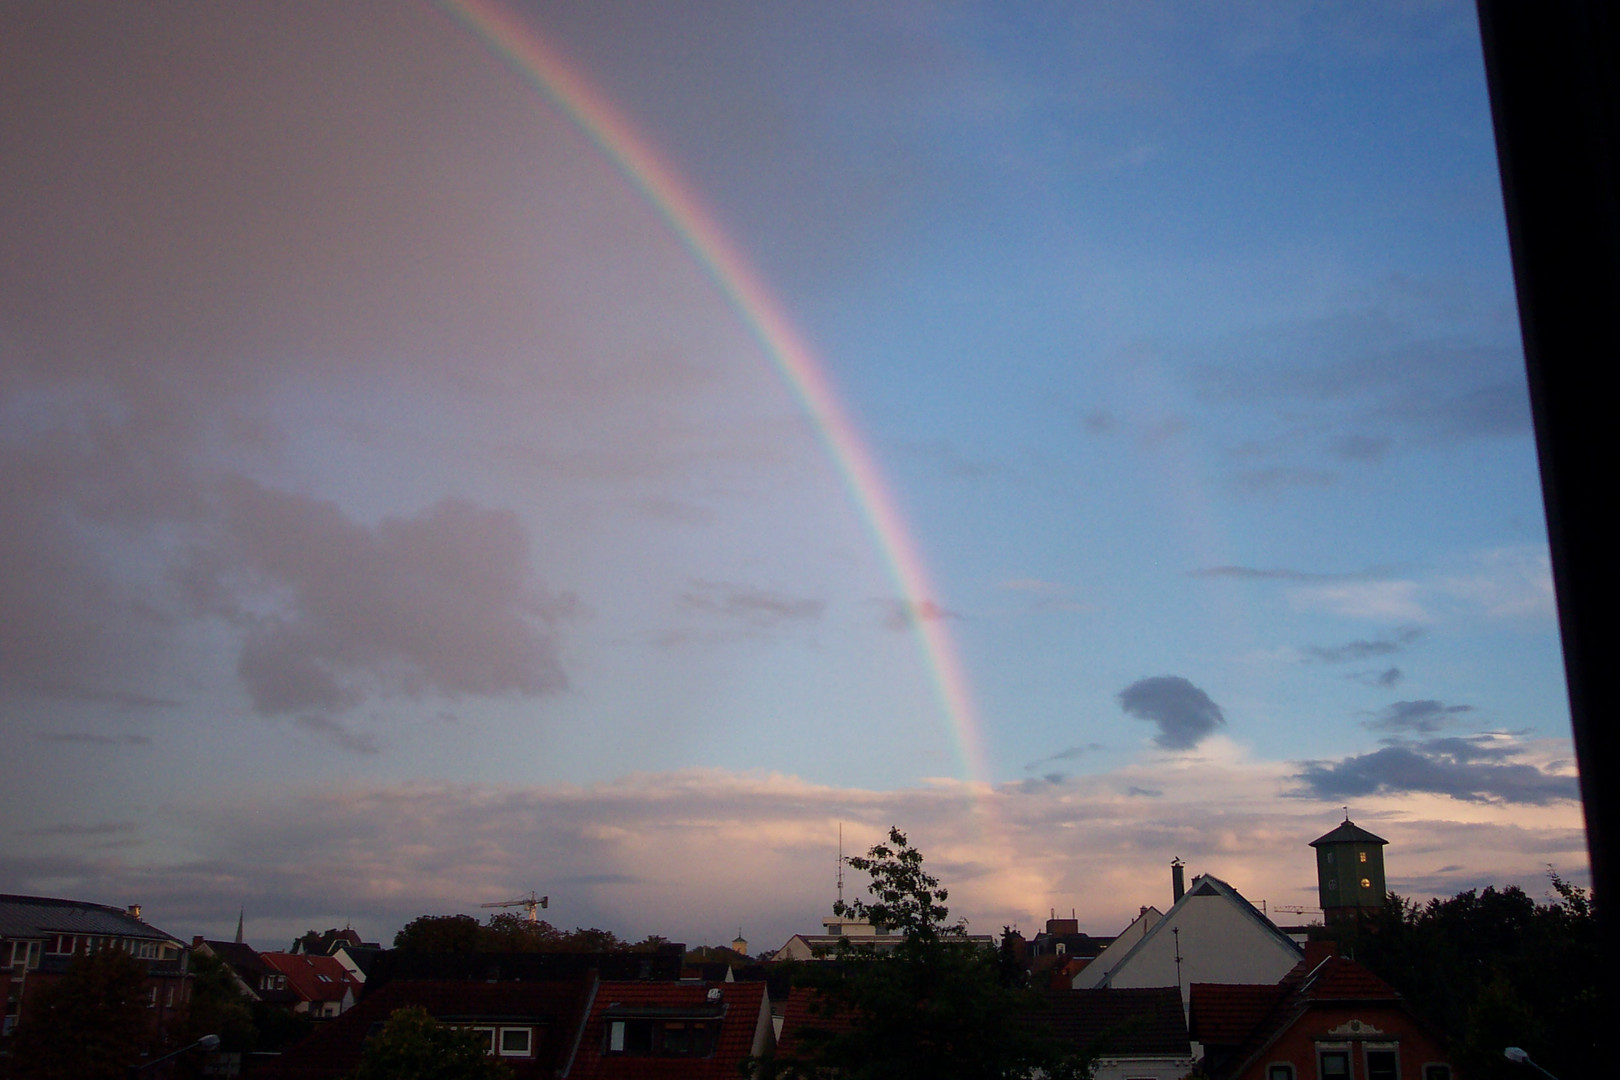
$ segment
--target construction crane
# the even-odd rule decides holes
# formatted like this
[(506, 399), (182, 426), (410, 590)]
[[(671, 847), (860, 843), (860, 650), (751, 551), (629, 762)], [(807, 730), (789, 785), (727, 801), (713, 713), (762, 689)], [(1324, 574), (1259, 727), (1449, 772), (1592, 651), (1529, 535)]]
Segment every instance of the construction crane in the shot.
[(1283, 912), (1297, 914), (1303, 914), (1320, 911), (1322, 909), (1314, 907), (1288, 906), (1279, 905), (1274, 909), (1279, 912)]
[(527, 921), (531, 923), (538, 922), (537, 909), (549, 908), (549, 896), (537, 896), (532, 889), (530, 894), (510, 901), (486, 903), (479, 905), (483, 908), (502, 908), (523, 907), (526, 911)]

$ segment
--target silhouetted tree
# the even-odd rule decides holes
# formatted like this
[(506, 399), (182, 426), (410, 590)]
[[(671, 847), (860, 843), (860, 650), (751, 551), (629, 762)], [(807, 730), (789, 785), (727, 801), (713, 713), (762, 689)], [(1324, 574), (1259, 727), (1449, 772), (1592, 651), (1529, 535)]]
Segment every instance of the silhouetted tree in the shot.
[(836, 1023), (795, 1033), (801, 1050), (767, 1064), (776, 1077), (822, 1077), (832, 1073), (844, 1080), (928, 1078), (933, 1080), (1047, 1077), (1058, 1080), (1089, 1075), (1091, 1063), (1071, 1046), (1042, 1037), (1024, 1018), (1041, 1003), (1037, 996), (1018, 988), (1005, 971), (999, 953), (967, 941), (964, 926), (948, 922), (947, 891), (923, 869), (923, 857), (897, 828), (891, 828), (888, 843), (875, 845), (866, 856), (849, 859), (850, 865), (871, 875), (870, 899), (835, 905), (835, 914), (863, 917), (901, 937), (891, 950), (879, 952), (870, 945), (842, 943), (837, 960), (803, 964), (794, 982), (814, 992), (817, 1012)]
[(484, 939), (484, 930), (474, 917), (462, 914), (438, 916), (422, 915), (404, 926), (395, 936), (394, 947), (411, 952), (437, 952), (466, 953), (484, 951), (479, 947)]
[(1596, 1076), (1606, 1071), (1599, 1049), (1602, 1016), (1598, 1004), (1600, 972), (1593, 902), (1586, 892), (1553, 873), (1549, 875), (1557, 899), (1539, 904), (1517, 886), (1468, 890), (1446, 900), (1435, 899), (1421, 906), (1390, 892), (1382, 909), (1370, 916), (1320, 932), (1398, 989), (1413, 1009), (1447, 1034), (1459, 1073), (1473, 1080), (1524, 1080), (1525, 1070), (1504, 1060), (1501, 1050), (1510, 1045), (1522, 1046), (1538, 1062), (1560, 1077)]
[(355, 1080), (506, 1080), (512, 1075), (505, 1065), (487, 1054), (488, 1037), (477, 1033), (440, 1024), (424, 1008), (409, 1006), (394, 1011), (377, 1034), (366, 1041), (361, 1062), (355, 1074)]
[(73, 958), (60, 980), (42, 990), (32, 1001), (10, 1045), (12, 1055), (5, 1073), (20, 1080), (122, 1080), (126, 1072), (156, 1040), (149, 1021), (146, 964), (121, 950), (107, 948)]

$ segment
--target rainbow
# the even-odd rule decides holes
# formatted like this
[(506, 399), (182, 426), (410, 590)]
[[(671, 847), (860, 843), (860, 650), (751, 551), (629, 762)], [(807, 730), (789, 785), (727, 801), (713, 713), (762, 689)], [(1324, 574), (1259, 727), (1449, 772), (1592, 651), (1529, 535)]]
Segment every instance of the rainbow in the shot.
[(750, 330), (808, 416), (840, 474), (909, 615), (965, 780), (986, 783), (989, 778), (979, 729), (963, 665), (933, 598), (938, 595), (880, 468), (850, 418), (824, 368), (761, 277), (682, 177), (656, 153), (633, 124), (529, 24), (494, 0), (439, 0), (439, 6), (471, 31), (515, 73), (571, 121), (663, 218)]

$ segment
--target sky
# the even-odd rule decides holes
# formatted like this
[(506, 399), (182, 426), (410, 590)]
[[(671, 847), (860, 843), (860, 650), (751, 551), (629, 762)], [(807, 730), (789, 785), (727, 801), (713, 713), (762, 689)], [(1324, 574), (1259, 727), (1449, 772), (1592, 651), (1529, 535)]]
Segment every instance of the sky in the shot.
[(1089, 932), (1115, 934), (1144, 904), (1168, 905), (1173, 857), (1276, 909), (1316, 903), (1311, 841), (1349, 816), (1385, 838), (1389, 887), (1417, 898), (1512, 881), (1545, 896), (1547, 869), (1588, 880), (1548, 554), (1477, 27), (1469, 3), (554, 3), (466, 0), (443, 4), (9, 4), (0, 9), (0, 801), (0, 890), (134, 904), (171, 934), (228, 936), (239, 913), (261, 949), (345, 923), (384, 943), (414, 915), (467, 912), (537, 890), (555, 924), (771, 948), (830, 914), (838, 858), (905, 829), (976, 933), (1074, 911)]

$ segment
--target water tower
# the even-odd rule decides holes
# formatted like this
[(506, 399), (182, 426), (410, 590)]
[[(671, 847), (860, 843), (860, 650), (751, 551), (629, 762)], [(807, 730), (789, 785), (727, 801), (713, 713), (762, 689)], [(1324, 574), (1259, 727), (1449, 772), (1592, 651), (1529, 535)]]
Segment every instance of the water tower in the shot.
[(1345, 821), (1333, 830), (1310, 843), (1316, 850), (1320, 906), (1328, 925), (1378, 911), (1383, 907), (1386, 890), (1383, 850), (1387, 841), (1357, 826), (1346, 817)]

